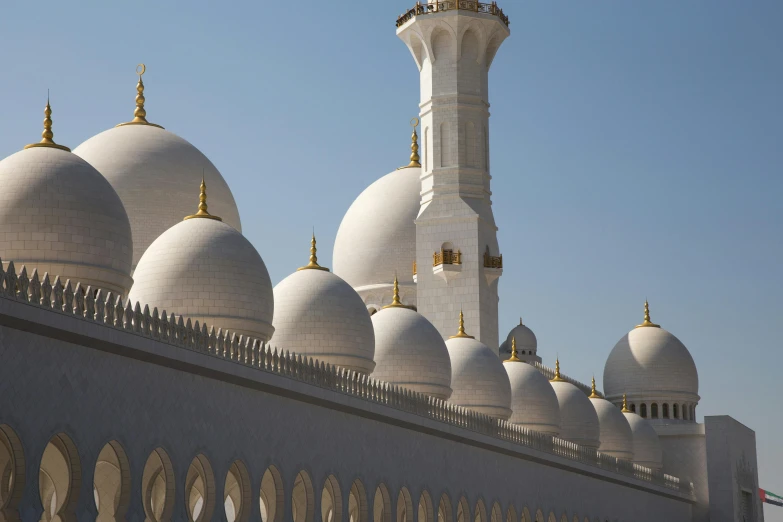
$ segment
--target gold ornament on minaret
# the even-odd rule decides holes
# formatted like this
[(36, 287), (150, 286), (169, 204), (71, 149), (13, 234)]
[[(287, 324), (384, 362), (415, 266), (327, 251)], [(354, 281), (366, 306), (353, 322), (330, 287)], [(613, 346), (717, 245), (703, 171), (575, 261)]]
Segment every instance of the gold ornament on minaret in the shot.
[(467, 338), (474, 339), (475, 337), (467, 334), (465, 330), (464, 321), (464, 316), (461, 308), (459, 316), (459, 325), (457, 334), (449, 337), (449, 339), (460, 338)]
[(413, 129), (412, 135), (411, 137), (412, 141), (411, 148), (410, 163), (400, 169), (413, 167), (420, 168), (421, 166), (420, 161), (418, 139), (418, 135), (416, 129), (420, 122), (419, 119), (415, 117), (411, 119), (410, 123)]
[(601, 397), (597, 392), (596, 386), (596, 382), (594, 376), (592, 378), (591, 390), (591, 394), (588, 398), (601, 398)]
[(393, 296), (393, 300), (391, 304), (382, 307), (382, 309), (393, 308), (411, 308), (403, 304), (400, 299), (399, 290), (399, 285), (397, 276), (395, 275), (394, 283)]
[(560, 372), (560, 367), (559, 358), (560, 357), (556, 358), (556, 364), (555, 373), (554, 377), (549, 381), (551, 382), (565, 382), (565, 379), (562, 378)]
[(200, 192), (198, 210), (196, 214), (187, 216), (183, 219), (186, 220), (196, 218), (204, 218), (222, 221), (222, 218), (212, 215), (208, 212), (207, 201), (207, 197), (206, 186), (204, 176), (202, 173), (202, 179), (200, 187)]
[(650, 318), (649, 305), (647, 300), (645, 300), (644, 309), (644, 320), (642, 324), (636, 326), (635, 328), (650, 327), (660, 328), (660, 325), (652, 323)]
[(317, 257), (316, 239), (313, 231), (313, 233), (311, 241), (310, 256), (308, 265), (298, 268), (297, 271), (312, 269), (324, 271), (329, 271), (329, 269), (318, 264)]
[(148, 122), (146, 118), (146, 111), (144, 106), (145, 102), (144, 91), (144, 85), (142, 79), (142, 77), (146, 71), (146, 66), (142, 63), (137, 66), (136, 71), (138, 77), (136, 101), (136, 107), (134, 111), (134, 119), (129, 122), (118, 124), (117, 127), (128, 125), (147, 125), (162, 128), (162, 126)]
[(51, 117), (52, 111), (49, 101), (49, 97), (47, 94), (47, 103), (45, 109), (44, 129), (42, 133), (42, 138), (40, 142), (26, 145), (24, 149), (43, 147), (54, 148), (68, 152), (70, 152), (69, 148), (65, 146), (57, 144), (53, 141), (52, 121)]
[(511, 350), (511, 356), (505, 361), (503, 362), (523, 362), (518, 357), (518, 353), (516, 345), (516, 341), (515, 337), (512, 337)]

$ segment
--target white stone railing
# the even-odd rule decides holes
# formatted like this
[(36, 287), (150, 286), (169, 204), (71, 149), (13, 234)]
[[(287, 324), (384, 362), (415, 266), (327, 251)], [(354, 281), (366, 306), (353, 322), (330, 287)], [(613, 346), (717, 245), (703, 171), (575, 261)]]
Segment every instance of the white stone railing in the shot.
[(562, 439), (542, 434), (399, 386), (393, 385), (298, 354), (278, 352), (261, 341), (212, 327), (162, 312), (130, 301), (123, 302), (122, 297), (76, 284), (74, 288), (69, 279), (63, 284), (58, 275), (52, 283), (47, 272), (41, 279), (35, 269), (29, 277), (24, 265), (17, 275), (13, 262), (4, 270), (0, 261), (0, 298), (18, 301), (132, 333), (191, 350), (230, 360), (236, 363), (358, 398), (508, 442), (672, 489), (693, 496), (693, 485), (676, 478)]
[[(592, 391), (591, 386), (580, 382), (566, 375), (561, 372), (561, 379), (572, 384), (589, 396), (591, 395)], [(537, 368), (546, 378), (550, 380), (554, 378), (556, 371), (538, 362), (532, 362), (533, 366)], [(597, 392), (603, 399), (604, 395), (600, 392)]]

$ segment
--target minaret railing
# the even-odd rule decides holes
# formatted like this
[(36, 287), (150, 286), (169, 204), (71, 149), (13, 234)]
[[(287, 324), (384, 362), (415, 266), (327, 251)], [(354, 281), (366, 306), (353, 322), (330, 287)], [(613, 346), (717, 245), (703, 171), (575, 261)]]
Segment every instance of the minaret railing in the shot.
[(448, 249), (441, 249), (441, 251), (433, 253), (433, 267), (444, 265), (462, 265), (461, 251), (457, 250), (456, 252), (452, 250)]
[(423, 15), (452, 10), (462, 10), (469, 11), (497, 16), (506, 26), (510, 25), (509, 17), (504, 14), (503, 10), (498, 7), (496, 2), (487, 3), (468, 0), (449, 0), (424, 3), (418, 2), (413, 8), (398, 17), (396, 26), (400, 27), (416, 16)]

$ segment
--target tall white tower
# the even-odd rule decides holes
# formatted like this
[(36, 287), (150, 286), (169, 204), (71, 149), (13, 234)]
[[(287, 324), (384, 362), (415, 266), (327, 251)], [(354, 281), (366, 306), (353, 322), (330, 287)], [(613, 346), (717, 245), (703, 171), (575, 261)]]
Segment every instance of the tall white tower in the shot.
[(417, 302), (418, 311), (427, 317), (446, 338), (455, 333), (459, 309), (464, 309), (466, 331), (492, 348), (498, 349), (498, 279), (502, 272), (502, 261), (496, 235), (497, 230), (491, 206), (489, 162), (489, 134), (488, 72), (498, 48), (509, 35), (508, 19), (495, 4), (456, 0), (418, 4), (397, 20), (397, 35), (408, 47), (420, 71), (420, 111), (422, 147), (421, 206), (416, 222)]

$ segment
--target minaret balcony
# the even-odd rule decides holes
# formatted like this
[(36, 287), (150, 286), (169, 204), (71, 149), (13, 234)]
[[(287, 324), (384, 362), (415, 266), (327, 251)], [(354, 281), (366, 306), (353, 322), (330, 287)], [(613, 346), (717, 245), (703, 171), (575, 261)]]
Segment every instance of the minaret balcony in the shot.
[(402, 26), (410, 20), (417, 16), (453, 10), (462, 10), (497, 16), (507, 27), (510, 25), (509, 19), (497, 5), (495, 1), (488, 3), (471, 0), (448, 0), (446, 1), (422, 2), (417, 2), (414, 7), (402, 15), (398, 17), (396, 24), (398, 28)]
[(462, 270), (462, 260), (461, 251), (457, 250), (456, 252), (450, 249), (441, 249), (441, 251), (433, 253), (433, 273), (448, 282), (459, 274)]
[(488, 246), (484, 256), (484, 261), (483, 265), (484, 269), (484, 273), (488, 284), (491, 284), (501, 276), (503, 272), (503, 260), (502, 255), (496, 256), (491, 255)]

